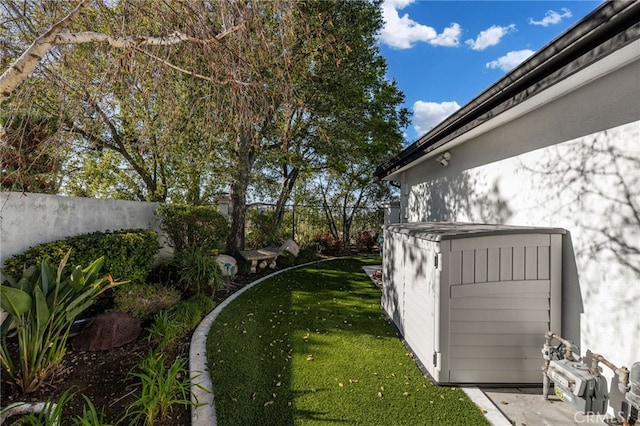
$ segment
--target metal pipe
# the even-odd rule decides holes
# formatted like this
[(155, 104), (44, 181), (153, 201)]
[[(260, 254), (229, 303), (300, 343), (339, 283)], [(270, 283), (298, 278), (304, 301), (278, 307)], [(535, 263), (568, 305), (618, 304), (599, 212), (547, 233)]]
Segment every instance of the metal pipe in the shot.
[(546, 400), (548, 400), (548, 395), (549, 391), (550, 381), (549, 377), (548, 377), (546, 372), (547, 371), (543, 372), (543, 398)]
[(573, 343), (563, 338), (559, 335), (550, 331), (545, 334), (546, 341), (549, 346), (551, 342), (554, 339), (561, 341), (565, 346), (565, 350), (564, 359), (571, 361), (575, 361), (573, 354), (574, 346), (573, 348)]
[(0, 426), (10, 417), (18, 415), (23, 415), (31, 413), (40, 413), (44, 412), (51, 422), (52, 426), (59, 426), (60, 422), (60, 414), (56, 409), (58, 404), (51, 402), (30, 403), (22, 402), (16, 402), (4, 408), (0, 412)]
[(599, 376), (600, 372), (598, 367), (598, 363), (601, 363), (605, 365), (615, 373), (619, 377), (618, 384), (618, 388), (622, 395), (629, 391), (629, 377), (630, 371), (624, 366), (619, 368), (605, 358), (601, 354), (593, 353), (592, 356), (592, 360), (590, 372), (592, 375)]

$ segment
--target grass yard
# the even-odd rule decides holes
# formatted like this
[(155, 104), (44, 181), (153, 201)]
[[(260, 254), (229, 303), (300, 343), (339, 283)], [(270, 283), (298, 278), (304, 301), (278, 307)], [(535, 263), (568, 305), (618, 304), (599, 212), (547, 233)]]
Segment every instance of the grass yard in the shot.
[(488, 424), (481, 411), (459, 388), (435, 386), (423, 376), (379, 309), (380, 293), (362, 269), (362, 264), (379, 264), (380, 258), (337, 259), (283, 272), (249, 290), (229, 305), (215, 321), (208, 337), (207, 348), (208, 364), (214, 387), (218, 425), (309, 425), (352, 424), (375, 425), (477, 425)]

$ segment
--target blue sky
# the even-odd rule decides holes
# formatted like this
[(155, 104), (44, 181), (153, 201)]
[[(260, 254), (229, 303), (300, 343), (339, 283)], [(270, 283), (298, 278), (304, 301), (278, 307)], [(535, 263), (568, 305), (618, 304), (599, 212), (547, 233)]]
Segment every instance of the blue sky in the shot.
[(532, 54), (540, 49), (600, 5), (601, 1), (556, 0), (552, 1), (478, 1), (384, 0), (382, 11), (385, 25), (379, 35), (380, 52), (388, 61), (388, 79), (395, 79), (405, 95), (405, 106), (412, 111), (412, 125), (405, 129), (407, 143), (411, 143), (456, 110), (467, 103)]

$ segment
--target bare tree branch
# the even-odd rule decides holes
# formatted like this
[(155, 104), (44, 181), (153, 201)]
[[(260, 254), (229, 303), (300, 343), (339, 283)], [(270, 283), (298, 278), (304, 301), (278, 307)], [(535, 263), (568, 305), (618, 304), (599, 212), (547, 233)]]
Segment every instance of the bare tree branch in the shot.
[(212, 38), (208, 39), (195, 38), (182, 33), (176, 32), (166, 37), (156, 37), (138, 36), (116, 37), (107, 34), (91, 31), (72, 33), (65, 33), (61, 32), (89, 4), (90, 0), (82, 0), (69, 14), (55, 24), (46, 32), (35, 40), (31, 45), (0, 77), (0, 103), (7, 99), (11, 93), (35, 68), (47, 52), (57, 45), (81, 44), (90, 43), (105, 43), (116, 48), (135, 48), (150, 57), (176, 70), (192, 76), (214, 82), (211, 78), (189, 71), (171, 64), (169, 62), (140, 49), (141, 46), (168, 46), (186, 42), (202, 46), (216, 43), (229, 34), (243, 27), (240, 25), (236, 25)]
[(70, 13), (61, 20), (56, 23), (47, 31), (35, 40), (31, 45), (0, 77), (0, 103), (2, 103), (11, 93), (33, 70), (42, 58), (54, 45), (54, 41), (59, 33), (77, 16), (88, 6), (91, 0), (82, 0)]

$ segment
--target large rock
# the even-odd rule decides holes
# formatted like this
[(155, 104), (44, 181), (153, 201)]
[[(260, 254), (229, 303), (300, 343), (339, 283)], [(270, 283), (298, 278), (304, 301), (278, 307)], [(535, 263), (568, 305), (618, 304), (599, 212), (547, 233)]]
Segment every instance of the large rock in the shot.
[(293, 240), (289, 239), (288, 239), (279, 247), (279, 251), (282, 252), (286, 251), (294, 255), (294, 257), (297, 257), (299, 253), (300, 249), (298, 245)]
[(237, 267), (237, 263), (236, 259), (231, 256), (227, 255), (219, 255), (214, 258), (218, 263), (220, 267), (221, 273), (223, 277), (229, 276), (232, 277), (236, 275), (238, 269)]
[(71, 339), (71, 344), (74, 350), (81, 351), (100, 351), (122, 346), (137, 339), (141, 331), (141, 324), (139, 320), (129, 314), (121, 312), (113, 312), (98, 315), (83, 327), (79, 334)]

